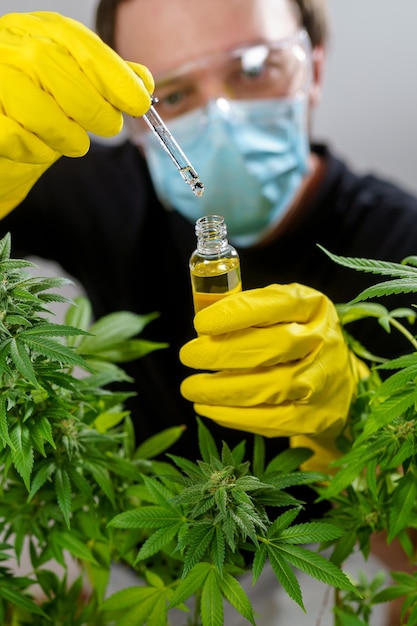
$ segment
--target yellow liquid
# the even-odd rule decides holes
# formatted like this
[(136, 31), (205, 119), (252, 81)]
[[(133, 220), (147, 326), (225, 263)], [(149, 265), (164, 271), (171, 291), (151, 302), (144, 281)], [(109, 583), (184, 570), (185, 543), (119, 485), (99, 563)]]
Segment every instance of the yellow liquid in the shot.
[(240, 268), (240, 263), (237, 257), (212, 260), (208, 260), (197, 263), (191, 270), (191, 280), (195, 313), (228, 295), (241, 291), (242, 287)]

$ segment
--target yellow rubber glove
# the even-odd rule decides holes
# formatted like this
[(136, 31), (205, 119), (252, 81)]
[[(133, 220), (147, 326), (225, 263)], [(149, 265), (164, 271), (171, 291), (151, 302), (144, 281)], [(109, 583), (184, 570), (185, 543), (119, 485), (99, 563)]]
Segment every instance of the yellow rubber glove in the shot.
[(244, 291), (227, 297), (197, 313), (194, 322), (198, 337), (185, 344), (180, 351), (180, 359), (186, 366), (201, 370), (215, 370), (215, 373), (197, 373), (185, 379), (180, 390), (184, 397), (194, 403), (196, 412), (224, 426), (270, 437), (291, 437), (291, 445), (308, 446), (317, 452), (303, 468), (326, 470), (329, 462), (337, 455), (334, 440), (344, 427), (360, 376), (355, 359), (344, 341), (335, 307), (325, 295), (311, 288), (299, 284), (275, 285), (264, 288)]
[(87, 131), (106, 137), (115, 135), (123, 128), (122, 111), (135, 116), (140, 116), (147, 111), (151, 103), (149, 92), (153, 91), (154, 85), (152, 76), (144, 66), (126, 63), (94, 33), (80, 23), (52, 12), (12, 13), (0, 18), (0, 219), (18, 204), (45, 170), (62, 155), (73, 157), (83, 156), (89, 149), (90, 142)]

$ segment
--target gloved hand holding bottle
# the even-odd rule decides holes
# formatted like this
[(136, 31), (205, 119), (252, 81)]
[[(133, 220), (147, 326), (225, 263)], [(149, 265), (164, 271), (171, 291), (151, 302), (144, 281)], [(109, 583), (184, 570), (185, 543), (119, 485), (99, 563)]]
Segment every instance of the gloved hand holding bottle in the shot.
[(327, 470), (329, 462), (337, 455), (335, 440), (345, 425), (363, 365), (352, 354), (345, 343), (335, 307), (325, 295), (309, 287), (295, 283), (286, 285), (273, 285), (230, 295), (197, 313), (194, 322), (198, 337), (185, 344), (180, 351), (180, 359), (186, 366), (203, 371), (190, 376), (183, 381), (180, 391), (184, 397), (194, 403), (196, 412), (224, 426), (270, 437), (290, 437), (291, 445), (310, 447), (316, 453), (304, 468)]
[(62, 155), (73, 157), (83, 156), (88, 150), (90, 143), (88, 131), (105, 137), (116, 135), (122, 128), (122, 111), (135, 116), (143, 115), (151, 106), (150, 94), (155, 86), (150, 72), (143, 66), (125, 62), (95, 34), (86, 27), (72, 19), (50, 12), (30, 13), (13, 13), (0, 17), (0, 219), (20, 202), (43, 172)]

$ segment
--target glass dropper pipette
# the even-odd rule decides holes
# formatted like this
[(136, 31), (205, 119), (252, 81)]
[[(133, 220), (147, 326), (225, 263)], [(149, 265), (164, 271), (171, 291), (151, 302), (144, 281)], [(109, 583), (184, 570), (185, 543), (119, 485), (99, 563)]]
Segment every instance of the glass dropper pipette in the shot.
[(162, 146), (171, 158), (185, 182), (191, 186), (192, 190), (196, 196), (201, 197), (204, 191), (204, 184), (199, 180), (199, 176), (159, 115), (153, 105), (159, 100), (152, 96), (152, 104), (148, 111), (143, 116), (143, 118), (151, 130), (156, 136)]

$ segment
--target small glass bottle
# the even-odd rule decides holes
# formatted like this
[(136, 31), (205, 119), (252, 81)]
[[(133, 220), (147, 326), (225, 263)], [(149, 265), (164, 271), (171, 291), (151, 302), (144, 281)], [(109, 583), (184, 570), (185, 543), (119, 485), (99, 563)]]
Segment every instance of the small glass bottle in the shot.
[(232, 293), (241, 291), (242, 287), (239, 256), (234, 247), (228, 242), (226, 224), (224, 218), (218, 215), (208, 215), (196, 220), (195, 230), (197, 237), (197, 248), (191, 255), (189, 264), (195, 313), (224, 297)]

